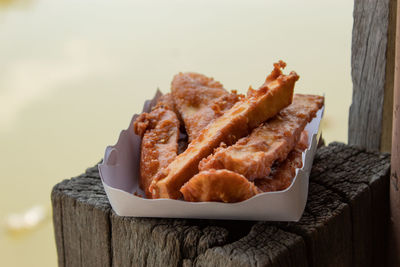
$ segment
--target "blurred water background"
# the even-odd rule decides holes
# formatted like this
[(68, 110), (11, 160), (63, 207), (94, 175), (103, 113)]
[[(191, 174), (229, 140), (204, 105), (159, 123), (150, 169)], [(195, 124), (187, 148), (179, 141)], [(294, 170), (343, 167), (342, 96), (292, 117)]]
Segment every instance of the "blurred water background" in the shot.
[[(51, 217), (50, 194), (52, 186), (63, 179), (78, 175), (101, 159), (106, 146), (115, 143), (120, 131), (128, 126), (132, 115), (140, 111), (144, 100), (151, 98), (157, 88), (167, 93), (173, 75), (181, 71), (196, 71), (213, 77), (223, 83), (226, 88), (245, 92), (250, 85), (256, 87), (261, 84), (275, 61), (282, 59), (288, 63), (287, 71), (296, 70), (301, 77), (296, 87), (297, 92), (323, 94), (327, 97), (323, 136), (327, 142), (347, 140), (347, 120), (352, 88), (350, 72), (351, 37), (353, 1), (342, 0), (332, 1), (298, 1), (292, 0), (270, 1), (182, 1), (172, 0), (168, 1), (40, 0), (0, 0), (0, 213), (0, 266), (56, 266), (56, 254)], [(4, 222), (10, 214), (23, 212), (35, 205), (45, 208), (45, 219), (36, 227), (19, 231), (11, 231)]]

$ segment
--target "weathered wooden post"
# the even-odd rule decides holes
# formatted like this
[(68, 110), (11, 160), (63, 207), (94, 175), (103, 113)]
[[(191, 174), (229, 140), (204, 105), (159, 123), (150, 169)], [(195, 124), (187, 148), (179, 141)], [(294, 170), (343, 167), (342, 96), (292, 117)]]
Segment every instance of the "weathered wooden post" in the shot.
[[(400, 185), (399, 181), (400, 175), (400, 16), (397, 16), (396, 45), (396, 52), (394, 86), (394, 97), (393, 120), (392, 151), (391, 158), (391, 172), (390, 195), (391, 226), (390, 259), (391, 266), (400, 266), (400, 193), (399, 189)], [(397, 4), (397, 14), (400, 14), (400, 3)]]
[(352, 104), (350, 108), (348, 134), (348, 143), (360, 146), (370, 150), (389, 152), (391, 148), (392, 122), (393, 98), (394, 68), (395, 37), (396, 21), (396, 0), (354, 0), (354, 18), (352, 38), (352, 55), (351, 59), (353, 87), (353, 97)]
[(391, 215), (389, 257), (391, 266), (400, 266), (400, 196), (398, 179), (400, 171), (400, 124), (399, 120), (400, 114), (399, 108), (400, 102), (400, 15), (400, 4), (395, 0), (355, 0), (352, 52), (353, 101), (350, 109), (349, 120), (349, 134), (348, 138), (349, 144), (356, 144), (369, 150), (392, 151), (391, 159), (390, 210)]
[(300, 221), (295, 223), (276, 223), (264, 222), (134, 218), (117, 216), (111, 209), (100, 180), (97, 167), (91, 168), (80, 176), (61, 182), (54, 187), (52, 193), (53, 217), (59, 266), (232, 266), (345, 266), (382, 266), (386, 258), (386, 239), (389, 178), (389, 155), (365, 151), (356, 147), (336, 143), (318, 149), (310, 178), (309, 193), (306, 209)]

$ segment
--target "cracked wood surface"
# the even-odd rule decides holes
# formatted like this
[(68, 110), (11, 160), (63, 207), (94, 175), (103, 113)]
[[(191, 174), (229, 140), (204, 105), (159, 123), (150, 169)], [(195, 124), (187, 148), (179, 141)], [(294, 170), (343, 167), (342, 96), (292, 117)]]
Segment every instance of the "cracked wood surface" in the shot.
[(348, 143), (358, 145), (367, 149), (387, 152), (391, 150), (392, 120), (393, 102), (395, 38), (396, 18), (396, 0), (354, 0), (352, 40), (351, 63), (352, 68), (351, 72), (353, 84), (353, 96), (349, 114), (348, 135)]
[(308, 203), (300, 222), (282, 223), (242, 221), (135, 218), (117, 216), (111, 209), (98, 175), (97, 167), (88, 169), (85, 174), (57, 184), (52, 190), (53, 217), (57, 247), (59, 266), (325, 266), (384, 266), (385, 234), (388, 220), (387, 216), (390, 161), (389, 155), (367, 152), (358, 148), (338, 143), (333, 143), (328, 146), (320, 148), (316, 155), (310, 179)]

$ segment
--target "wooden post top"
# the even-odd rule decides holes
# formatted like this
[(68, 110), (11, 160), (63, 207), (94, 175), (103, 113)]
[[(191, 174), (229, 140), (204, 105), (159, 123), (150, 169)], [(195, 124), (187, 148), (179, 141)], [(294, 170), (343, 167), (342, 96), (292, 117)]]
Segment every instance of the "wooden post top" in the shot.
[(310, 179), (308, 203), (300, 222), (282, 223), (239, 221), (166, 219), (121, 217), (113, 213), (102, 186), (96, 167), (87, 170), (85, 174), (62, 182), (54, 187), (52, 194), (53, 213), (59, 266), (235, 266), (378, 266), (385, 261), (386, 235), (388, 212), (389, 155), (367, 152), (358, 148), (337, 143), (318, 149)]

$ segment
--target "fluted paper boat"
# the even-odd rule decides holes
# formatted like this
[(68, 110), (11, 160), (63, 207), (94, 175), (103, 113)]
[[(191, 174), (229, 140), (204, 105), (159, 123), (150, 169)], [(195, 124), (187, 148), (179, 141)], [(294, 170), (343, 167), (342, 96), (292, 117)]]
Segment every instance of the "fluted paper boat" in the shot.
[[(306, 204), (308, 192), (309, 177), (320, 134), (320, 123), (323, 115), (324, 107), (318, 111), (316, 116), (305, 128), (308, 132), (309, 146), (303, 153), (303, 167), (296, 170), (296, 176), (289, 188), (283, 191), (261, 193), (245, 201), (236, 203), (202, 202), (187, 202), (182, 200), (162, 199), (147, 199), (136, 195), (146, 196), (139, 186), (139, 171), (141, 138), (134, 133), (133, 123), (138, 114), (134, 115), (128, 128), (122, 131), (116, 144), (106, 148), (104, 159), (98, 166), (104, 188), (113, 209), (120, 216), (148, 217), (183, 218), (216, 219), (243, 220), (282, 221), (298, 221), (303, 213)], [(148, 112), (161, 94), (158, 90), (154, 98), (145, 102), (143, 111)]]

